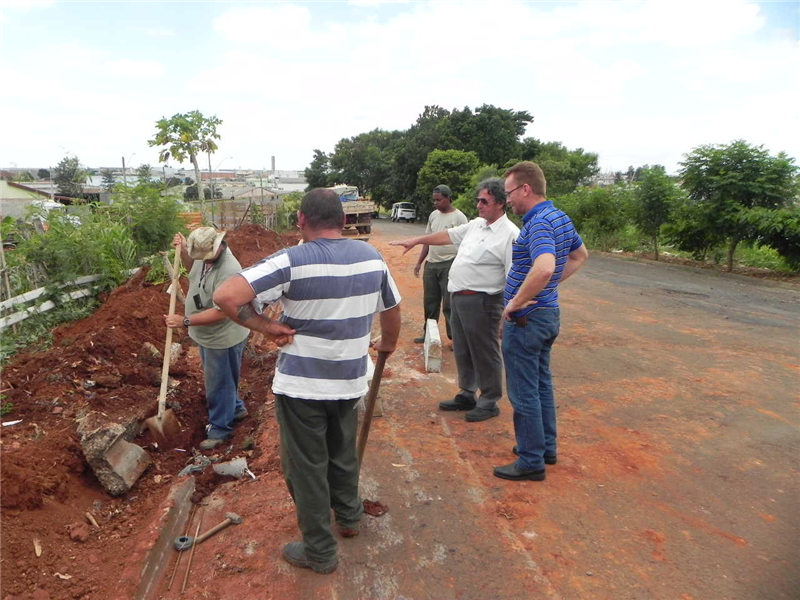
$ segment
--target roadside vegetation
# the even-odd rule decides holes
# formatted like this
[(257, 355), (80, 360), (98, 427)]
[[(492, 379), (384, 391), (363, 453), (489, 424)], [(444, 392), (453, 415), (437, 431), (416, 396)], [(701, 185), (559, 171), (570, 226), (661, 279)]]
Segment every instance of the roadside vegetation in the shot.
[(771, 269), (785, 274), (800, 271), (800, 205), (798, 201), (798, 170), (793, 158), (739, 140), (723, 145), (705, 145), (689, 150), (675, 175), (668, 175), (660, 165), (644, 165), (615, 173), (613, 185), (599, 186), (592, 183), (599, 170), (597, 154), (522, 135), (534, 118), (528, 113), (484, 105), (473, 111), (469, 108), (449, 110), (429, 105), (407, 130), (384, 131), (378, 129), (340, 140), (330, 154), (318, 149), (305, 173), (310, 188), (345, 183), (358, 186), (362, 193), (388, 210), (394, 202), (409, 201), (416, 205), (418, 218), (425, 219), (432, 210), (430, 190), (437, 184), (446, 183), (455, 193), (455, 205), (471, 219), (477, 215), (473, 197), (476, 184), (485, 177), (498, 176), (520, 159), (538, 162), (548, 179), (548, 197), (572, 217), (588, 247), (599, 250), (644, 253), (657, 260), (667, 255), (726, 266), (730, 272), (737, 265)]

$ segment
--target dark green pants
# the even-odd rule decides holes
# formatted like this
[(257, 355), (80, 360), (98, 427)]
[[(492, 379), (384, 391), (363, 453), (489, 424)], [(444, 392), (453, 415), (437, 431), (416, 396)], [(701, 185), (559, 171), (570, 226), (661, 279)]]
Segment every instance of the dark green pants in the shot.
[(440, 306), (444, 315), (448, 339), (452, 339), (450, 320), (451, 311), (450, 306), (450, 296), (447, 290), (450, 268), (454, 260), (433, 263), (426, 261), (423, 277), (423, 299), (425, 322), (423, 326), (423, 338), (426, 332), (426, 323), (429, 318), (438, 322)]
[(276, 394), (277, 417), (280, 429), (280, 447), (282, 468), (287, 486), (296, 506), (297, 519), (305, 547), (306, 556), (313, 561), (328, 561), (336, 556), (338, 544), (332, 534), (330, 512), (332, 507), (339, 527), (357, 527), (364, 510), (358, 494), (359, 470), (356, 447), (358, 415), (355, 407), (358, 399), (331, 401), (305, 400)]

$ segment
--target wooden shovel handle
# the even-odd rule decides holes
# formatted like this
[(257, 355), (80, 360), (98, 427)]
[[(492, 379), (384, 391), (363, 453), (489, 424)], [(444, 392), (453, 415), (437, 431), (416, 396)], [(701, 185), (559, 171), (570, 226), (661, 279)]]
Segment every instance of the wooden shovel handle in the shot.
[(389, 352), (379, 352), (366, 403), (365, 412), (362, 423), (357, 445), (359, 468), (360, 470), (367, 442), (375, 405), (383, 373), (386, 361), (389, 355)]
[[(173, 328), (168, 327), (167, 330), (161, 377), (161, 384), (158, 402), (158, 418), (162, 417), (166, 408), (166, 395), (171, 355)], [(173, 267), (173, 276), (171, 288), (169, 311), (169, 317), (175, 314), (177, 290), (179, 283), (181, 252), (181, 248), (175, 248), (175, 257)]]

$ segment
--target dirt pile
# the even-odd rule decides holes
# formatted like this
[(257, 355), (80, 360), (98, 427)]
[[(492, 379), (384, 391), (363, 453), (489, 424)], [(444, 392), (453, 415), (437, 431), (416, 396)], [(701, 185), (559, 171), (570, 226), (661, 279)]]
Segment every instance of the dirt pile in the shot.
[[(66, 568), (59, 557), (92, 553), (112, 562), (115, 553), (124, 559), (124, 546), (117, 543), (110, 551), (93, 549), (103, 535), (96, 533), (79, 547), (69, 537), (69, 525), (85, 520), (84, 513), (91, 508), (104, 530), (118, 539), (127, 536), (165, 494), (168, 484), (191, 456), (191, 450), (203, 437), (206, 420), (202, 370), (197, 353), (184, 329), (175, 330), (175, 341), (181, 342), (184, 353), (171, 370), (176, 386), (169, 399), (184, 428), (174, 450), (162, 453), (153, 447), (147, 433), (134, 440), (153, 454), (153, 465), (125, 498), (112, 499), (104, 493), (85, 463), (76, 434), (76, 420), (93, 409), (120, 423), (155, 414), (161, 366), (141, 352), (146, 341), (163, 352), (165, 329), (162, 316), (168, 311), (167, 284), (148, 284), (145, 269), (111, 293), (91, 317), (56, 328), (50, 348), (35, 348), (19, 355), (3, 369), (3, 394), (15, 409), (3, 420), (22, 419), (22, 423), (0, 430), (2, 494), (2, 559), (3, 595), (46, 589), (52, 597), (101, 597), (90, 592), (103, 586), (53, 585), (53, 572)], [(281, 235), (249, 224), (227, 235), (228, 244), (243, 266), (248, 266), (285, 246), (296, 244), (296, 235)], [(240, 390), (252, 416), (261, 414), (258, 408), (265, 402), (274, 367), (274, 355), (247, 349)], [(240, 425), (229, 450), (245, 451), (256, 465), (277, 465), (277, 458), (258, 456), (265, 449), (253, 447), (254, 433), (261, 423), (252, 417)], [(35, 558), (32, 542), (34, 537), (46, 548), (42, 558)], [(72, 589), (63, 596), (56, 590)], [(104, 574), (112, 582), (114, 573)], [(205, 484), (203, 492), (214, 488)]]

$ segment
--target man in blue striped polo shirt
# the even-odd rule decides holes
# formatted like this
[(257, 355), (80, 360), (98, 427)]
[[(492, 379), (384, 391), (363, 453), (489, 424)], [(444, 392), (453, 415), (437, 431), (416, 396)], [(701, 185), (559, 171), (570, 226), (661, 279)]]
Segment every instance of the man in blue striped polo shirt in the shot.
[(515, 462), (494, 469), (494, 475), (503, 479), (543, 481), (546, 477), (545, 464), (557, 464), (556, 414), (550, 366), (550, 353), (560, 328), (560, 314), (558, 300), (558, 285), (576, 272), (588, 257), (588, 252), (568, 216), (546, 199), (546, 181), (540, 166), (528, 161), (518, 163), (505, 172), (505, 190), (508, 202), (514, 213), (523, 217), (523, 226), (512, 250), (512, 266), (508, 273), (504, 292), (505, 308), (502, 321), (503, 353), (506, 372), (507, 393), (514, 410), (514, 425), (517, 444), (513, 450), (518, 456)]
[[(368, 390), (367, 365), (373, 315), (380, 312), (381, 338), (374, 346), (379, 351), (394, 352), (400, 329), (399, 292), (380, 253), (366, 242), (342, 238), (344, 214), (338, 194), (318, 187), (304, 196), (298, 212), (298, 223), (304, 243), (276, 253), (227, 280), (214, 296), (214, 301), (232, 319), (249, 328), (270, 335), (282, 347), (273, 382), (280, 433), (281, 461), (287, 487), (295, 502), (302, 541), (285, 544), (282, 555), (291, 564), (330, 574), (338, 564), (338, 545), (331, 532), (330, 512), (333, 508), (340, 534), (345, 537), (356, 536), (363, 509), (358, 493), (359, 471), (356, 449), (357, 418), (356, 403)], [(272, 322), (259, 309), (280, 300), (284, 308), (281, 322)]]

